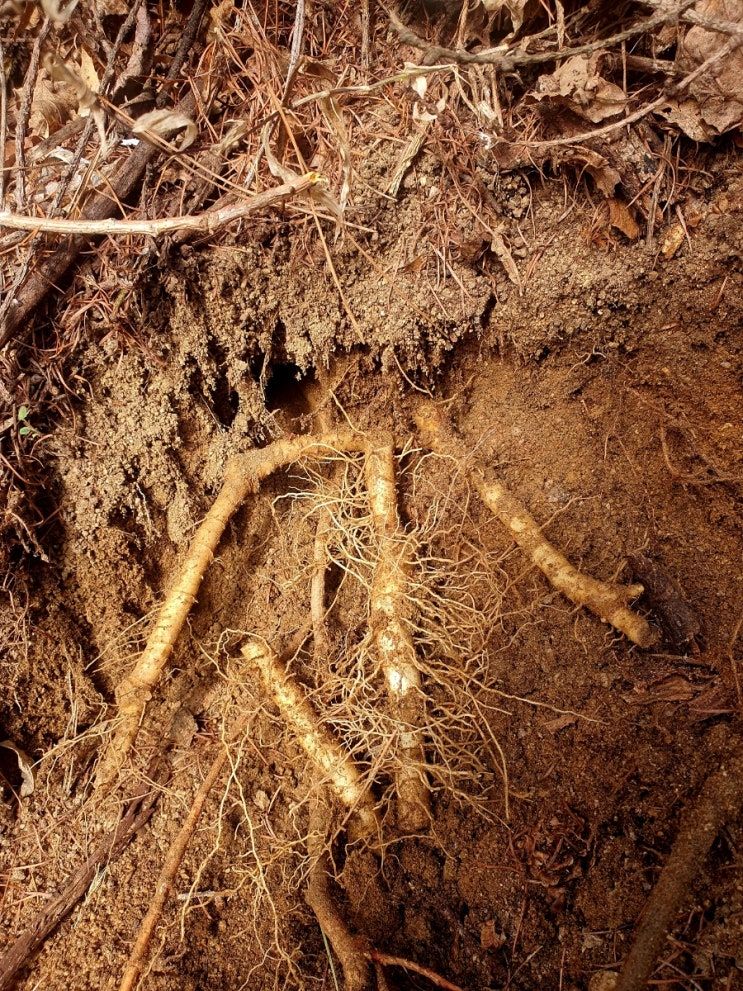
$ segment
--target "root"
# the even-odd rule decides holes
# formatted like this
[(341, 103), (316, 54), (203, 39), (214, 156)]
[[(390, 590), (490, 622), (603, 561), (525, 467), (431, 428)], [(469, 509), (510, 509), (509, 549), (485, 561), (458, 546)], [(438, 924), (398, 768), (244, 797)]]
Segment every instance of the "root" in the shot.
[[(119, 991), (131, 991), (136, 986), (145, 964), (151, 939), (169, 896), (189, 842), (197, 826), (207, 798), (222, 771), (228, 756), (228, 748), (226, 744), (213, 763), (197, 791), (187, 817), (168, 853), (160, 873), (150, 906), (142, 922), (119, 987)], [(251, 716), (247, 713), (238, 719), (230, 735), (230, 742), (236, 740), (245, 728)]]
[(323, 932), (329, 941), (341, 964), (345, 981), (346, 991), (369, 991), (372, 985), (370, 968), (367, 957), (369, 948), (368, 943), (363, 937), (353, 936), (335, 904), (329, 882), (331, 863), (326, 840), (329, 815), (321, 789), (313, 796), (310, 817), (310, 829), (307, 841), (308, 854), (313, 864), (310, 873), (306, 901), (312, 909)]
[[(578, 606), (584, 606), (605, 622), (626, 635), (632, 642), (642, 647), (650, 646), (655, 638), (647, 621), (628, 607), (630, 602), (644, 592), (642, 585), (620, 586), (606, 583), (581, 573), (545, 538), (539, 525), (520, 502), (498, 481), (487, 479), (482, 468), (474, 467), (469, 472), (470, 480), (487, 506), (509, 530), (518, 545), (536, 567), (540, 569), (554, 587)], [(438, 453), (449, 455), (460, 463), (464, 461), (462, 446), (455, 437), (442, 412), (431, 404), (423, 404), (416, 413), (416, 421), (426, 444)]]
[(285, 720), (293, 729), (302, 748), (334, 793), (353, 814), (349, 831), (351, 840), (380, 835), (381, 825), (372, 796), (357, 766), (327, 728), (321, 722), (300, 687), (284, 667), (270, 646), (255, 638), (241, 650), (243, 655), (251, 666), (258, 669), (265, 689), (279, 708)]
[(193, 604), (205, 572), (212, 560), (214, 552), (229, 520), (248, 495), (257, 492), (261, 482), (279, 468), (302, 457), (322, 457), (334, 450), (363, 450), (364, 443), (360, 435), (349, 432), (338, 432), (319, 437), (302, 437), (278, 441), (264, 449), (253, 450), (231, 460), (228, 465), (223, 486), (214, 504), (196, 533), (174, 583), (162, 607), (144, 650), (133, 670), (119, 685), (116, 692), (119, 709), (119, 719), (98, 767), (95, 788), (107, 787), (113, 782), (125, 760), (137, 735), (147, 702), (160, 676)]
[(614, 991), (642, 991), (646, 988), (657, 957), (689, 887), (700, 869), (720, 829), (727, 823), (737, 821), (743, 806), (743, 756), (739, 751), (724, 767), (708, 778), (694, 803), (684, 814), (680, 830), (667, 861), (642, 913), (635, 938), (617, 982)]
[[(335, 903), (329, 881), (332, 866), (326, 838), (328, 821), (327, 808), (320, 789), (314, 796), (310, 814), (310, 830), (307, 841), (308, 853), (312, 862), (306, 900), (341, 964), (345, 981), (346, 991), (370, 991), (376, 985), (377, 991), (384, 991), (390, 986), (384, 976), (383, 967), (399, 967), (424, 977), (445, 991), (463, 991), (460, 987), (450, 982), (429, 968), (403, 958), (379, 952), (364, 936), (353, 935)], [(376, 982), (372, 981), (370, 962), (374, 967)]]
[(401, 830), (416, 832), (430, 822), (430, 801), (428, 785), (421, 769), (424, 763), (424, 735), (421, 726), (421, 680), (411, 629), (403, 611), (407, 603), (407, 586), (413, 558), (412, 540), (403, 531), (398, 517), (393, 446), (391, 441), (368, 449), (365, 465), (367, 487), (372, 519), (378, 542), (378, 558), (371, 591), (369, 624), (374, 644), (382, 665), (390, 700), (391, 714), (400, 728), (398, 737), (400, 765), (395, 776), (398, 799), (397, 820)]

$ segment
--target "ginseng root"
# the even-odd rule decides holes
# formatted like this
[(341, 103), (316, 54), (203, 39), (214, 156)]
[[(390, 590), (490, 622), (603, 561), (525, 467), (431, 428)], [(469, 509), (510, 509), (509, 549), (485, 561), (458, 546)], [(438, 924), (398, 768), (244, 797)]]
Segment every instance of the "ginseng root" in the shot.
[(429, 789), (424, 770), (424, 735), (423, 731), (421, 679), (408, 615), (409, 599), (406, 593), (414, 552), (411, 539), (403, 530), (398, 516), (395, 477), (394, 449), (391, 441), (370, 446), (366, 454), (365, 471), (372, 520), (378, 543), (378, 556), (371, 590), (369, 624), (372, 639), (383, 669), (389, 695), (391, 714), (398, 726), (397, 817), (398, 826), (405, 831), (418, 831), (430, 822)]
[[(643, 593), (643, 585), (622, 586), (601, 581), (580, 572), (545, 538), (539, 525), (523, 505), (508, 490), (502, 483), (487, 477), (484, 470), (467, 459), (468, 477), (484, 502), (511, 533), (516, 543), (556, 589), (578, 606), (584, 606), (605, 622), (624, 634), (637, 646), (648, 647), (653, 643), (655, 636), (648, 622), (629, 607), (629, 603)], [(449, 455), (461, 464), (465, 459), (463, 448), (440, 410), (427, 402), (419, 408), (416, 419), (424, 443), (438, 453)]]
[(119, 712), (116, 724), (98, 766), (96, 777), (96, 789), (106, 787), (113, 782), (125, 760), (137, 735), (147, 702), (162, 672), (194, 602), (204, 575), (213, 558), (213, 554), (229, 520), (248, 495), (256, 493), (262, 481), (278, 469), (303, 457), (325, 457), (336, 451), (357, 451), (365, 449), (365, 441), (360, 435), (347, 430), (316, 437), (306, 436), (280, 440), (266, 448), (252, 450), (229, 461), (222, 488), (214, 504), (195, 534), (179, 572), (161, 608), (144, 650), (130, 674), (122, 680), (116, 691)]
[(301, 687), (286, 669), (271, 647), (260, 639), (254, 638), (241, 650), (245, 660), (259, 672), (265, 690), (277, 705), (285, 721), (295, 733), (299, 744), (330, 789), (352, 814), (348, 834), (352, 840), (379, 835), (381, 826), (372, 795), (357, 765), (341, 746), (327, 727), (322, 724)]

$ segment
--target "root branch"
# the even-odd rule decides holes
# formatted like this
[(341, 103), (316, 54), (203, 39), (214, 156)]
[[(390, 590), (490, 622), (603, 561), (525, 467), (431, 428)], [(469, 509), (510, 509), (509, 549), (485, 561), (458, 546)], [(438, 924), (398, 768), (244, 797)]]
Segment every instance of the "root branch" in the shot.
[(222, 488), (213, 506), (197, 531), (174, 583), (160, 611), (144, 650), (132, 671), (118, 686), (116, 693), (119, 709), (117, 724), (99, 764), (96, 779), (96, 788), (108, 787), (113, 782), (125, 760), (137, 735), (147, 702), (163, 670), (193, 604), (205, 573), (213, 558), (213, 554), (229, 520), (248, 495), (257, 492), (261, 482), (278, 469), (303, 457), (322, 457), (339, 450), (363, 450), (364, 442), (359, 434), (338, 432), (319, 437), (300, 437), (278, 441), (266, 448), (253, 450), (230, 461)]
[[(621, 586), (604, 582), (580, 572), (545, 538), (539, 525), (523, 505), (508, 490), (501, 482), (487, 478), (483, 467), (475, 466), (468, 469), (469, 479), (485, 503), (510, 532), (520, 548), (556, 589), (578, 606), (584, 606), (605, 622), (624, 634), (634, 643), (642, 647), (650, 646), (655, 638), (649, 623), (629, 607), (629, 603), (643, 593), (642, 585)], [(425, 442), (433, 451), (451, 456), (461, 464), (465, 459), (464, 451), (441, 411), (431, 404), (424, 404), (419, 409), (416, 420)]]
[(247, 662), (259, 671), (265, 690), (275, 702), (288, 725), (293, 729), (302, 748), (334, 793), (353, 814), (349, 831), (352, 839), (379, 835), (381, 826), (372, 796), (357, 766), (328, 729), (321, 722), (298, 684), (286, 670), (271, 647), (256, 638), (242, 648), (242, 652)]
[(398, 754), (400, 761), (396, 783), (398, 798), (397, 821), (401, 829), (414, 832), (424, 828), (430, 820), (430, 797), (423, 767), (425, 762), (422, 705), (421, 677), (411, 630), (413, 617), (405, 617), (405, 609), (409, 608), (408, 581), (414, 555), (412, 540), (403, 530), (398, 516), (393, 445), (389, 442), (369, 447), (365, 463), (367, 487), (372, 519), (378, 542), (378, 558), (370, 598), (370, 627), (375, 647), (385, 675), (392, 715), (398, 726)]

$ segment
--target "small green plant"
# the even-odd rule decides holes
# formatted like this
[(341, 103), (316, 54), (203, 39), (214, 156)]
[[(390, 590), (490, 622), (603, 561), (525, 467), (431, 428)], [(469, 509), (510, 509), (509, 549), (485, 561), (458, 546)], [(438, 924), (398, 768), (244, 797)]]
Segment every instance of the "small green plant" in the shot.
[(17, 420), (20, 425), (19, 430), (19, 434), (21, 437), (28, 436), (32, 439), (36, 439), (40, 436), (39, 432), (32, 426), (30, 424), (28, 420), (29, 410), (27, 406), (23, 405), (17, 410)]

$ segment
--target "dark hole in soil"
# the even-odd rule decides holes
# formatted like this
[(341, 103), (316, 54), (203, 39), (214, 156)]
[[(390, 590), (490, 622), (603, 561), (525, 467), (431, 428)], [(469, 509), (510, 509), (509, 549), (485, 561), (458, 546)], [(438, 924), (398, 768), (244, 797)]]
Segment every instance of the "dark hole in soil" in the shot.
[(305, 385), (312, 381), (312, 375), (303, 373), (299, 366), (291, 362), (273, 364), (265, 386), (265, 403), (268, 410), (275, 413), (280, 412), (291, 420), (298, 420), (311, 412), (311, 406), (306, 393)]

